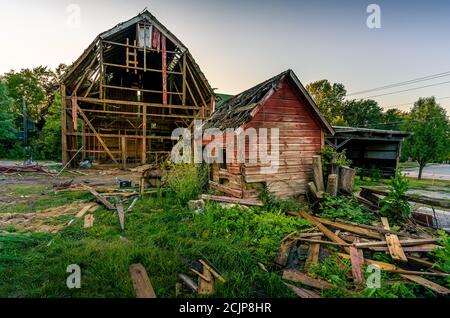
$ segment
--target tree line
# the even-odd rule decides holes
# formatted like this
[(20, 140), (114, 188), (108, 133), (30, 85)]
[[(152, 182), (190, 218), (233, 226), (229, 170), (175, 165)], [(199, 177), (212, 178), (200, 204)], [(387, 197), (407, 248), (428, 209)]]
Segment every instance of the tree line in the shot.
[[(450, 150), (450, 124), (445, 109), (439, 105), (434, 97), (420, 98), (408, 113), (394, 108), (384, 111), (375, 100), (367, 99), (346, 99), (347, 93), (344, 85), (340, 83), (331, 83), (327, 80), (321, 80), (309, 84), (306, 88), (325, 117), (332, 125), (406, 131), (414, 134), (403, 144), (403, 158), (411, 158), (419, 163), (421, 170), (428, 162), (436, 162), (449, 160)], [(19, 132), (23, 131), (22, 99), (25, 98), (29, 118), (35, 128), (34, 133), (30, 135), (30, 146), (34, 159), (61, 160), (61, 127), (60, 123), (61, 105), (59, 89), (59, 81), (67, 66), (61, 63), (55, 70), (42, 66), (30, 69), (23, 69), (17, 72), (12, 70), (0, 76), (0, 145), (1, 157), (5, 159), (23, 159), (26, 154)]]

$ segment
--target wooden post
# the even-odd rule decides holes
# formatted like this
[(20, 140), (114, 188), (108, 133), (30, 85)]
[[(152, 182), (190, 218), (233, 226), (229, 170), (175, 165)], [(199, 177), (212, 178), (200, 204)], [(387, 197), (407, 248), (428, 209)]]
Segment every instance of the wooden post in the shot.
[(348, 167), (340, 167), (339, 172), (339, 176), (338, 180), (339, 186), (339, 191), (340, 191), (346, 194), (351, 194), (353, 193), (354, 183), (354, 179), (356, 174), (355, 170)]
[(335, 174), (331, 174), (328, 176), (327, 189), (327, 193), (333, 196), (336, 196), (338, 191), (338, 176)]
[(83, 147), (82, 154), (82, 160), (86, 159), (86, 141), (87, 143), (86, 136), (86, 125), (84, 121), (82, 121), (82, 149)]
[(126, 169), (127, 153), (127, 144), (126, 137), (122, 136), (121, 139), (121, 147), (122, 159), (122, 163), (123, 169)]
[(143, 122), (142, 126), (143, 134), (142, 143), (141, 158), (141, 162), (142, 164), (146, 164), (146, 149), (147, 137), (146, 139), (147, 133), (147, 106), (145, 105), (143, 105)]
[(321, 161), (321, 157), (319, 155), (313, 157), (313, 175), (315, 186), (316, 184), (317, 191), (325, 191), (325, 189), (323, 179), (322, 165)]
[(186, 53), (184, 53), (183, 56), (183, 71), (182, 69), (183, 76), (182, 93), (182, 104), (183, 106), (186, 105), (186, 65), (187, 61), (186, 57)]
[(67, 124), (66, 95), (66, 88), (64, 84), (62, 84), (60, 88), (61, 90), (61, 125), (62, 131), (61, 135), (62, 149), (62, 164), (64, 165), (68, 163), (69, 157), (67, 150)]

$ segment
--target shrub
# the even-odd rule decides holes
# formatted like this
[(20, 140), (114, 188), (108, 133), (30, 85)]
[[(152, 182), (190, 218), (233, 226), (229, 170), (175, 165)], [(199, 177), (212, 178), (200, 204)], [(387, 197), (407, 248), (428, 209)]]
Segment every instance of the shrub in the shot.
[(321, 217), (327, 218), (332, 220), (341, 219), (362, 224), (370, 224), (373, 219), (372, 215), (366, 212), (364, 212), (361, 206), (354, 197), (340, 196), (332, 196), (325, 194), (324, 199), (320, 205)]
[(334, 163), (339, 166), (347, 166), (351, 165), (352, 161), (347, 158), (346, 155), (346, 151), (344, 150), (341, 152), (336, 151), (332, 146), (326, 145), (322, 150), (320, 154), (321, 154), (321, 158), (323, 167), (326, 167), (333, 162), (333, 157), (334, 159)]
[(199, 194), (201, 194), (205, 187), (208, 179), (209, 169), (207, 165), (194, 164), (180, 163), (182, 164), (166, 163), (166, 164), (163, 170), (163, 178), (168, 187), (173, 191), (180, 203), (185, 203), (190, 200), (198, 198)]
[[(450, 236), (445, 232), (441, 230), (439, 233), (441, 236), (440, 244), (444, 247), (442, 248), (438, 248), (432, 252), (435, 257), (435, 264), (444, 271), (446, 272), (450, 272)], [(450, 277), (447, 277), (447, 284), (450, 288)]]
[(389, 188), (389, 193), (385, 198), (381, 200), (381, 214), (389, 219), (389, 221), (395, 224), (400, 224), (407, 219), (408, 219), (411, 211), (411, 207), (409, 203), (405, 197), (405, 195), (408, 190), (408, 186), (409, 182), (406, 178), (402, 176), (400, 170), (397, 170), (394, 177), (391, 180)]

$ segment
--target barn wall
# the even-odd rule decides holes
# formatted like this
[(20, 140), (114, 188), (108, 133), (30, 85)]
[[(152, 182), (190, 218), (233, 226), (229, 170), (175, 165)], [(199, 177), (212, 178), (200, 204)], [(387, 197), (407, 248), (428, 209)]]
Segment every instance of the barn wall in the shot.
[[(277, 172), (273, 174), (262, 174), (260, 168), (265, 165), (247, 163), (243, 165), (242, 173), (247, 184), (266, 182), (268, 189), (277, 196), (282, 198), (293, 197), (305, 194), (307, 183), (312, 179), (312, 157), (320, 152), (323, 142), (323, 134), (321, 128), (311, 113), (305, 101), (299, 96), (287, 81), (282, 83), (282, 88), (275, 93), (262, 105), (260, 110), (252, 120), (247, 124), (245, 128), (279, 128), (279, 167)], [(249, 147), (246, 155), (255, 150)], [(247, 140), (247, 150), (249, 145)]]

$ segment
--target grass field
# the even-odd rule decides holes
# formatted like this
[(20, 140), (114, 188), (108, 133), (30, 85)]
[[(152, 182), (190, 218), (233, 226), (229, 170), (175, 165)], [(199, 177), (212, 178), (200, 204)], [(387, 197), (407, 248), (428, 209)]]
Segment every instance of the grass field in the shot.
[[(178, 280), (178, 273), (190, 274), (187, 260), (204, 259), (215, 266), (228, 281), (224, 284), (217, 282), (214, 297), (298, 297), (282, 282), (280, 269), (273, 266), (272, 261), (276, 255), (282, 238), (293, 231), (307, 231), (312, 227), (304, 220), (286, 216), (285, 212), (306, 208), (299, 203), (291, 201), (268, 201), (264, 207), (245, 209), (238, 207), (224, 208), (217, 204), (208, 202), (203, 213), (198, 214), (191, 211), (172, 194), (160, 195), (141, 197), (134, 210), (126, 215), (125, 232), (121, 232), (116, 214), (103, 208), (94, 211), (95, 221), (93, 228), (83, 229), (83, 219), (77, 219), (69, 226), (65, 226), (58, 234), (38, 233), (21, 233), (12, 228), (5, 229), (11, 234), (0, 234), (0, 297), (135, 297), (128, 268), (132, 263), (142, 263), (146, 269), (158, 297), (175, 297), (175, 285)], [(322, 260), (319, 266), (310, 269), (311, 276), (324, 278), (337, 287), (321, 294), (325, 297), (434, 297), (433, 293), (417, 285), (405, 282), (399, 276), (383, 273), (382, 289), (354, 289), (349, 262), (333, 256), (333, 247), (330, 256)], [(17, 187), (13, 185), (8, 188), (9, 192), (33, 197), (34, 207), (46, 208), (81, 200), (93, 200), (89, 194), (69, 192), (43, 195), (43, 186)], [(66, 286), (67, 268), (72, 263), (81, 267), (81, 289), (70, 289)], [(30, 207), (30, 203), (17, 204), (17, 212), (26, 212)], [(65, 217), (50, 222), (68, 222), (70, 218)], [(186, 290), (182, 297), (196, 297)], [(378, 257), (382, 260), (389, 256), (380, 253)], [(7, 211), (13, 212), (14, 207), (10, 206)], [(259, 263), (264, 265), (267, 271), (263, 270)]]

